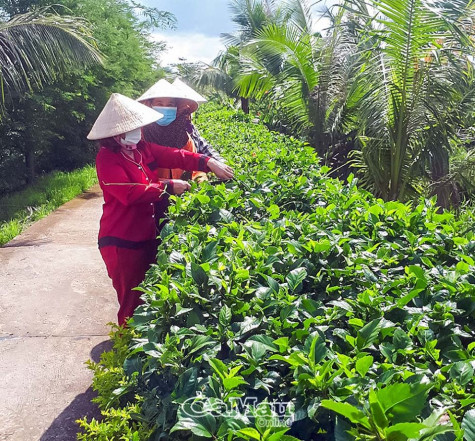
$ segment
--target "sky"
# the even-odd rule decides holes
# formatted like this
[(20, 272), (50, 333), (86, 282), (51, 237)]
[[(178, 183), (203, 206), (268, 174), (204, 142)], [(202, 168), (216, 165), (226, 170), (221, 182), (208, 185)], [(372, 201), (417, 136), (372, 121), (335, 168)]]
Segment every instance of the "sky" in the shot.
[[(168, 49), (160, 58), (161, 65), (165, 66), (179, 62), (181, 57), (190, 62), (201, 62), (209, 63), (225, 48), (221, 40), (221, 33), (233, 33), (236, 28), (231, 19), (229, 0), (140, 0), (141, 4), (173, 13), (177, 20), (176, 30), (158, 30), (151, 35), (154, 40), (166, 42)], [(334, 0), (325, 0), (321, 3), (334, 3)]]
[(202, 61), (209, 64), (224, 47), (220, 37), (220, 33), (232, 33), (234, 29), (229, 8), (228, 0), (142, 0), (142, 3), (174, 14), (177, 20), (176, 30), (158, 30), (153, 33), (152, 39), (166, 42), (168, 47), (167, 52), (163, 54), (160, 60), (163, 66), (178, 62), (181, 57), (190, 62)]

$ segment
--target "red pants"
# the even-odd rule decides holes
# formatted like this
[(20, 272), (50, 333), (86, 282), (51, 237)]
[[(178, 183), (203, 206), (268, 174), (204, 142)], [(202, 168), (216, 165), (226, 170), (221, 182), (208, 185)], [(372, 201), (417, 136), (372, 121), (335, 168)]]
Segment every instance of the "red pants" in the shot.
[(100, 248), (101, 255), (106, 265), (107, 271), (110, 278), (117, 293), (119, 305), (118, 318), (118, 324), (122, 326), (126, 324), (127, 319), (132, 316), (137, 306), (143, 303), (140, 297), (142, 293), (132, 289), (136, 287), (144, 280), (145, 274), (151, 264), (156, 262), (157, 244), (154, 240), (149, 242), (151, 243), (139, 249), (130, 249), (113, 246), (107, 246)]

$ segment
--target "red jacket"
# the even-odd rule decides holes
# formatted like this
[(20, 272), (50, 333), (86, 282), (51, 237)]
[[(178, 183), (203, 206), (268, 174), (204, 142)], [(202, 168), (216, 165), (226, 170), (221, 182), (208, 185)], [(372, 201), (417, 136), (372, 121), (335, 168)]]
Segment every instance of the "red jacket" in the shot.
[(99, 233), (99, 247), (110, 245), (128, 248), (139, 248), (147, 241), (155, 239), (157, 235), (154, 216), (154, 202), (158, 201), (165, 190), (173, 195), (173, 187), (171, 181), (165, 180), (158, 181), (151, 170), (158, 167), (171, 169), (176, 168), (193, 171), (198, 170), (208, 172), (207, 162), (210, 158), (180, 149), (165, 147), (150, 143), (141, 141), (135, 151), (135, 161), (120, 152), (115, 152), (102, 146), (96, 158), (96, 166), (99, 183), (103, 191), (104, 201)]

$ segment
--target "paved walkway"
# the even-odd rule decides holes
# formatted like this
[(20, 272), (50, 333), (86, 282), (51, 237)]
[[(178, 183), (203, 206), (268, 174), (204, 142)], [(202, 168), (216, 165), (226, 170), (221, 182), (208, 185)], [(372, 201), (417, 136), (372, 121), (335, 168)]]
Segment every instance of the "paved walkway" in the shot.
[(79, 197), (67, 203), (50, 215), (34, 224), (22, 234), (0, 249), (0, 441), (24, 441), (75, 440), (78, 427), (74, 420), (86, 415), (98, 415), (98, 409), (89, 402), (94, 395), (91, 386), (92, 374), (83, 363), (90, 358), (98, 361), (100, 354), (110, 348), (107, 323), (116, 321), (117, 304), (116, 297), (97, 248), (97, 234), (103, 196), (97, 186)]

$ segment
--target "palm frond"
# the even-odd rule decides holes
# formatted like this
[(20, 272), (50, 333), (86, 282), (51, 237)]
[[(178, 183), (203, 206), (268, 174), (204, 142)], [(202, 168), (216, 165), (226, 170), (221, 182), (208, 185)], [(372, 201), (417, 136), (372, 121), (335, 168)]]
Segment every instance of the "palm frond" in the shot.
[(292, 25), (298, 27), (300, 30), (310, 34), (313, 33), (314, 24), (313, 23), (313, 16), (311, 10), (312, 6), (314, 6), (315, 2), (311, 3), (307, 0), (287, 0), (284, 7), (285, 12), (288, 19)]
[(47, 8), (13, 17), (10, 21), (0, 24), (0, 64), (2, 80), (5, 90), (10, 91), (22, 92), (55, 80), (66, 71), (84, 67), (92, 64), (101, 62), (101, 56), (90, 37), (88, 32), (87, 23), (83, 19), (47, 13), (51, 10)]

